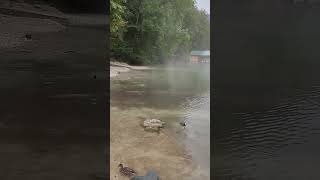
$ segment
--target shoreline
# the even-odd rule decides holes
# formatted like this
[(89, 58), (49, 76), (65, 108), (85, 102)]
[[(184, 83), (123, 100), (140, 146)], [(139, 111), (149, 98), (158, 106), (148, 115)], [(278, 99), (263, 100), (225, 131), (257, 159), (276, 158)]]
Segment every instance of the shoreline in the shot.
[(121, 73), (124, 72), (128, 72), (132, 70), (148, 70), (155, 69), (155, 68), (148, 66), (133, 66), (126, 63), (115, 61), (111, 61), (110, 64), (110, 77), (112, 78), (117, 76)]

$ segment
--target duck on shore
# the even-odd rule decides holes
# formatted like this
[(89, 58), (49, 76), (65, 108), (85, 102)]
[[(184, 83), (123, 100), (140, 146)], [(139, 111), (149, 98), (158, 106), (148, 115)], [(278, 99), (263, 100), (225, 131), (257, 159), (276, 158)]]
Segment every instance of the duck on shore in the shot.
[(121, 164), (118, 165), (120, 174), (124, 176), (130, 177), (136, 174), (136, 172), (132, 169), (128, 167), (124, 167), (123, 164), (119, 163)]

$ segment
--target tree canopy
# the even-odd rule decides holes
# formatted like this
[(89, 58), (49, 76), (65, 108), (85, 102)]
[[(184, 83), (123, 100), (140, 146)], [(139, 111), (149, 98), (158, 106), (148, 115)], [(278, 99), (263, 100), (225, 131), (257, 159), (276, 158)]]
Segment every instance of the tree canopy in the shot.
[(210, 28), (209, 15), (205, 12), (196, 8), (194, 0), (132, 0), (128, 1), (124, 0), (111, 0), (110, 3), (111, 24), (110, 28), (111, 36), (111, 55), (132, 64), (150, 64), (165, 63), (176, 57), (188, 55), (191, 50), (206, 50), (210, 49)]

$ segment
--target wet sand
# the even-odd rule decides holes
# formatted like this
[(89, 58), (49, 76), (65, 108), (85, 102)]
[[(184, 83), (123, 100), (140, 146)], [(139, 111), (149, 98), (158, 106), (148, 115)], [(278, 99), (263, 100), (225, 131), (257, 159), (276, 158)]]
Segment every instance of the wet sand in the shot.
[(133, 66), (126, 63), (116, 61), (112, 61), (112, 59), (111, 58), (110, 67), (110, 77), (114, 77), (118, 75), (123, 72), (127, 72), (131, 70), (150, 70), (155, 68), (148, 66)]

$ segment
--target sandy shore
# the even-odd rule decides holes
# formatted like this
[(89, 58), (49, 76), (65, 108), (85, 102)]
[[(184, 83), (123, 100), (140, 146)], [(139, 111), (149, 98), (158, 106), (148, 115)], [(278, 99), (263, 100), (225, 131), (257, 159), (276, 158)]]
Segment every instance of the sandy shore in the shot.
[(110, 64), (110, 77), (114, 77), (123, 72), (127, 72), (131, 70), (149, 70), (154, 68), (147, 66), (132, 66), (125, 63), (115, 61), (111, 61)]

